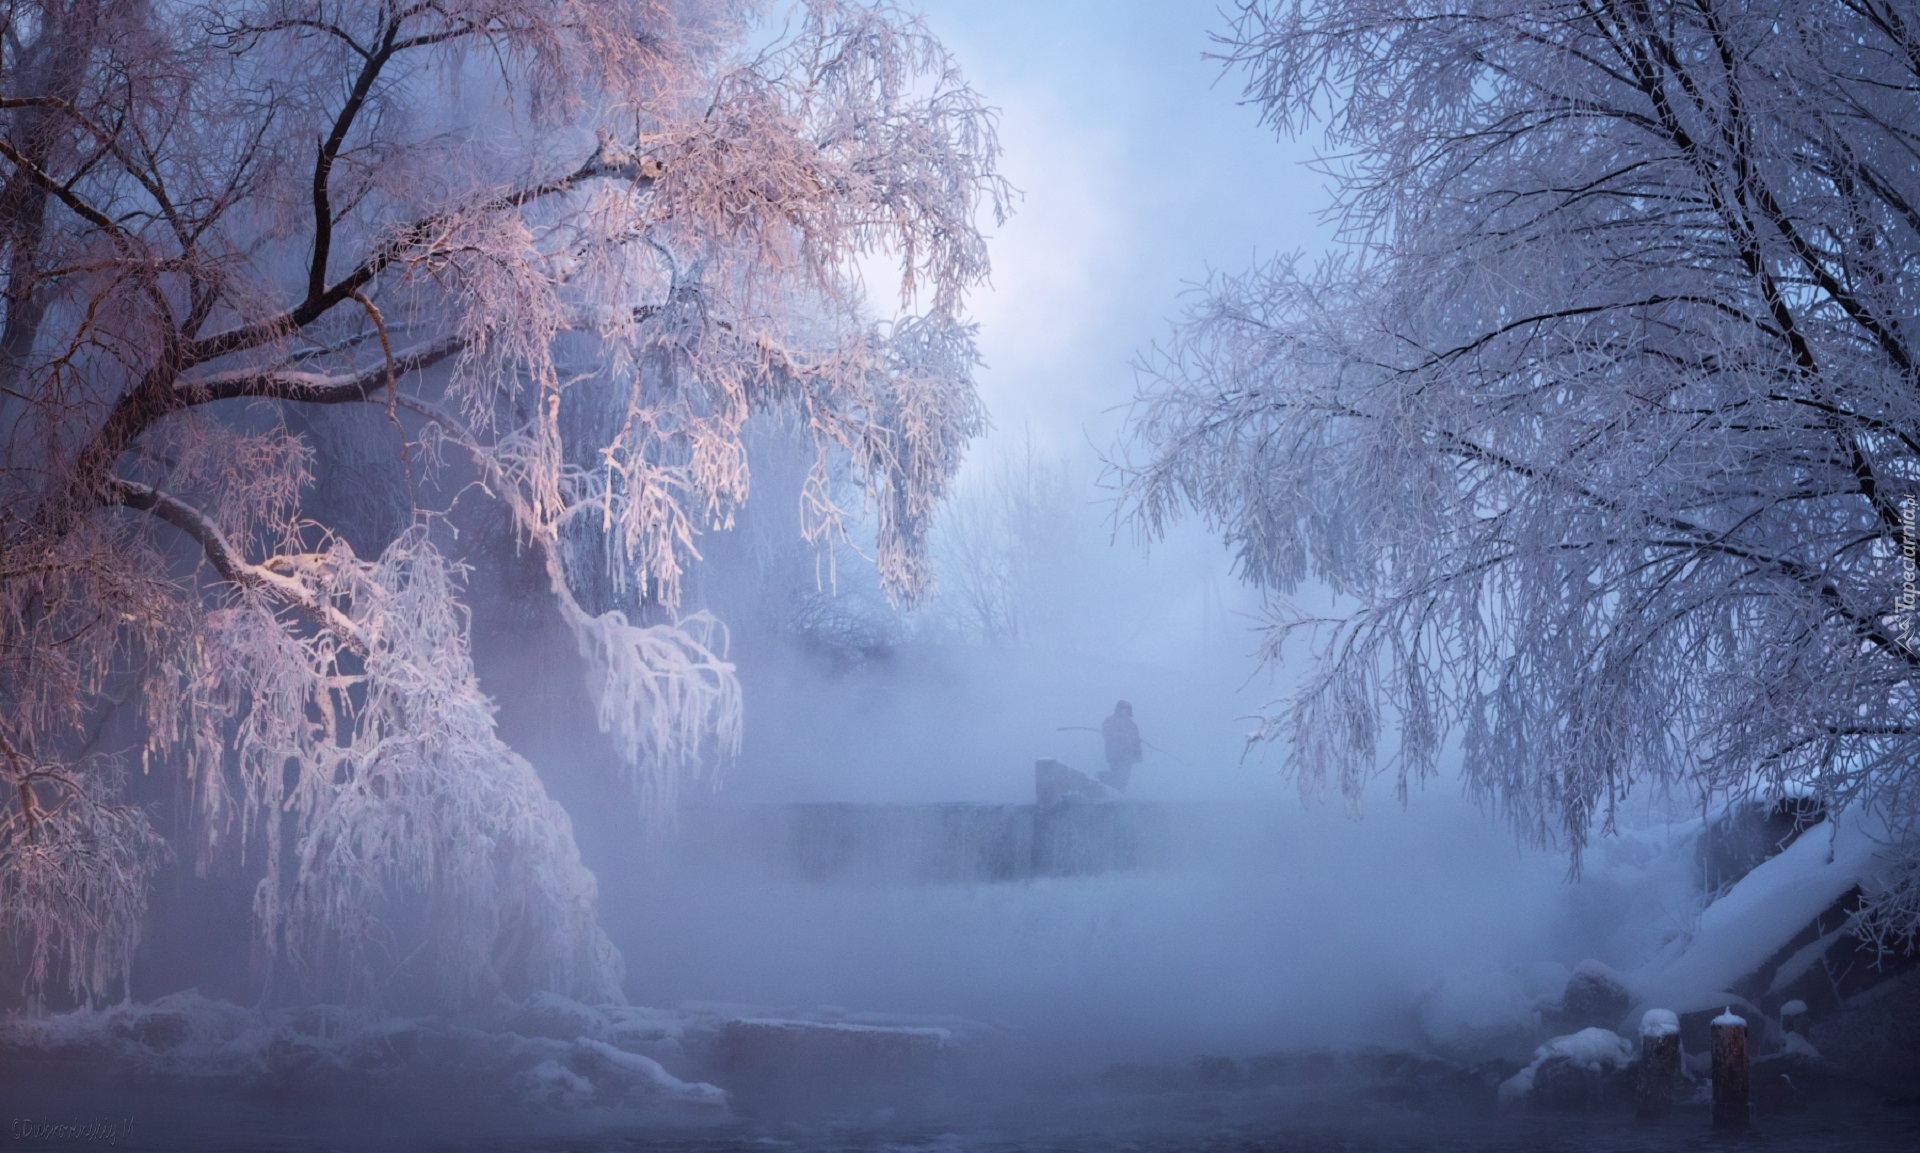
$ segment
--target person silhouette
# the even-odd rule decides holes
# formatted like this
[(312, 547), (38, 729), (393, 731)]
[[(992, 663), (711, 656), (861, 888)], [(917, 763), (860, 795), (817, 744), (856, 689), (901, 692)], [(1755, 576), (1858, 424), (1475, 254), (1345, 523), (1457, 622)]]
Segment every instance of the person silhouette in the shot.
[(1133, 718), (1133, 708), (1127, 700), (1119, 700), (1112, 714), (1101, 724), (1107, 770), (1099, 775), (1100, 780), (1118, 793), (1125, 793), (1133, 769), (1143, 758), (1143, 745), (1139, 730)]

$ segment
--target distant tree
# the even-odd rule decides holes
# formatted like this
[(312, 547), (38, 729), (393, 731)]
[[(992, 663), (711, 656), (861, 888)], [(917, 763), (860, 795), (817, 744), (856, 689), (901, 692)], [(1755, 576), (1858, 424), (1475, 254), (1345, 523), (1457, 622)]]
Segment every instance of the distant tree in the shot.
[[(976, 212), (1003, 206), (991, 117), (923, 25), (891, 8), (818, 0), (799, 6), (782, 34), (748, 52), (760, 6), (731, 0), (229, 0), (0, 0), (0, 438), (0, 766), (10, 793), (0, 817), (0, 936), (21, 958), (28, 987), (107, 996), (126, 975), (163, 845), (121, 789), (122, 764), (87, 754), (87, 736), (119, 695), (142, 717), (142, 770), (183, 774), (197, 803), (191, 852), (199, 862), (250, 859), (260, 872), (253, 917), (263, 951), (324, 987), (364, 996), (381, 977), (382, 911), (411, 901), (429, 928), (422, 964), (449, 999), (539, 988), (617, 999), (621, 962), (593, 917), (594, 883), (534, 769), (501, 742), (470, 659), (461, 570), (442, 511), (457, 492), (485, 492), (543, 568), (643, 808), (665, 811), (681, 783), (739, 742), (740, 701), (719, 621), (680, 611), (682, 577), (703, 528), (725, 524), (749, 492), (740, 428), (753, 412), (780, 412), (806, 430), (814, 451), (803, 528), (817, 542), (844, 532), (835, 476), (859, 481), (877, 519), (879, 572), (893, 595), (910, 599), (926, 584), (925, 527), (981, 417), (963, 296), (988, 270)], [(409, 519), (364, 557), (307, 497), (313, 448), (295, 410), (362, 405), (382, 414)], [(876, 324), (864, 312), (860, 262), (894, 259), (905, 316)]]
[(1046, 629), (1048, 578), (1056, 573), (1073, 543), (1072, 490), (1065, 462), (1045, 458), (1027, 429), (1019, 443), (1000, 447), (972, 477), (962, 480), (937, 518), (932, 537), (933, 556), (941, 579), (938, 593), (926, 608), (922, 625), (996, 648), (1032, 644)]
[(1242, 6), (1223, 47), (1271, 124), (1293, 132), (1324, 118), (1342, 244), (1315, 268), (1289, 258), (1210, 283), (1148, 368), (1131, 426), (1137, 449), (1122, 466), (1134, 516), (1151, 530), (1193, 507), (1229, 538), (1246, 577), (1278, 593), (1321, 580), (1358, 607), (1336, 621), (1277, 618), (1268, 655), (1303, 627), (1312, 639), (1313, 671), (1257, 735), (1286, 742), (1303, 791), (1362, 789), (1389, 738), (1401, 790), (1430, 772), (1449, 733), (1462, 738), (1467, 782), (1529, 837), (1581, 851), (1631, 789), (1663, 784), (1703, 798), (1810, 788), (1836, 806), (1860, 801), (1889, 819), (1889, 854), (1906, 859), (1872, 895), (1882, 928), (1904, 933), (1920, 922), (1914, 851), (1920, 807), (1920, 648), (1913, 561), (1920, 446), (1920, 11), (1890, 0), (1357, 0), (1336, 4), (1262, 0)]

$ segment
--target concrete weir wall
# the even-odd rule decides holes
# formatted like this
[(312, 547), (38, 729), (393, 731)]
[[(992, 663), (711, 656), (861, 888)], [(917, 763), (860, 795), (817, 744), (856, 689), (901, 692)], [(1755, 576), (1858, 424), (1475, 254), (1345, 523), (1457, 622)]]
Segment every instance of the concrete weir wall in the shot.
[(684, 813), (674, 854), (684, 863), (719, 872), (742, 870), (814, 881), (939, 884), (1019, 881), (1036, 877), (1080, 875), (1163, 866), (1170, 861), (1173, 823), (1171, 807), (1149, 804), (1068, 802), (1042, 808), (1036, 805), (823, 803), (703, 806)]

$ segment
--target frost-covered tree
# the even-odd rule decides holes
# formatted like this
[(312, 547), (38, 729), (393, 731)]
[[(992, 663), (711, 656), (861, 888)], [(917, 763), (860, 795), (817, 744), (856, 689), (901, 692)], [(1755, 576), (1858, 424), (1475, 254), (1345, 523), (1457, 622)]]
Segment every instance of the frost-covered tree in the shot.
[(923, 627), (996, 647), (1011, 647), (1034, 643), (1057, 619), (1060, 606), (1046, 601), (1065, 582), (1061, 571), (1075, 547), (1074, 496), (1066, 462), (1045, 458), (1028, 429), (1017, 443), (1001, 447), (969, 478), (963, 478), (940, 513), (933, 532), (933, 552), (940, 575), (940, 593), (928, 607)]
[[(1284, 740), (1303, 789), (1356, 791), (1388, 764), (1402, 787), (1428, 773), (1449, 733), (1461, 738), (1468, 781), (1529, 836), (1580, 851), (1631, 788), (1666, 785), (1703, 797), (1810, 788), (1833, 803), (1863, 802), (1889, 819), (1891, 853), (1913, 855), (1920, 800), (1920, 635), (1913, 563), (1920, 457), (1920, 10), (1893, 0), (1358, 0), (1335, 4), (1263, 0), (1243, 6), (1222, 43), (1270, 122), (1293, 132), (1324, 120), (1341, 243), (1316, 267), (1285, 259), (1210, 284), (1147, 370), (1125, 474), (1135, 516), (1152, 529), (1191, 506), (1225, 532), (1247, 577), (1282, 594), (1315, 579), (1350, 597), (1353, 613), (1318, 623), (1281, 611), (1269, 652), (1306, 627), (1313, 671), (1258, 735)], [(1874, 893), (1885, 927), (1910, 931), (1920, 919), (1911, 866)]]
[[(681, 582), (703, 529), (725, 524), (749, 492), (741, 428), (753, 412), (776, 412), (804, 429), (814, 452), (802, 527), (821, 543), (845, 531), (836, 486), (854, 477), (878, 526), (878, 570), (892, 594), (909, 600), (926, 584), (925, 526), (980, 418), (963, 297), (987, 272), (977, 213), (1002, 207), (991, 118), (924, 27), (891, 7), (813, 0), (760, 34), (761, 6), (740, 0), (0, 0), (0, 439), (0, 937), (23, 961), (28, 986), (104, 996), (126, 977), (162, 844), (120, 787), (132, 765), (89, 754), (89, 735), (119, 699), (140, 715), (139, 771), (183, 774), (194, 799), (193, 842), (170, 847), (201, 862), (248, 859), (259, 874), (253, 917), (264, 954), (330, 988), (362, 993), (393, 969), (377, 956), (387, 910), (404, 907), (426, 927), (422, 963), (449, 998), (538, 989), (617, 998), (620, 961), (593, 919), (594, 882), (533, 768), (500, 741), (470, 658), (462, 569), (444, 510), (457, 493), (487, 497), (545, 573), (643, 809), (655, 813), (740, 739), (740, 697), (718, 620), (681, 610)], [(308, 493), (313, 452), (301, 411), (359, 405), (381, 414), (411, 520), (365, 557)], [(860, 274), (896, 267), (899, 319), (871, 321)]]
[[(865, 562), (872, 555), (871, 524), (854, 525), (852, 535), (825, 549), (808, 543), (802, 528), (802, 495), (813, 481), (817, 452), (805, 427), (776, 415), (752, 419), (745, 432), (755, 495), (726, 532), (709, 534), (702, 542), (702, 562), (690, 572), (688, 599), (721, 616), (727, 624), (741, 664), (783, 647), (813, 654), (833, 664), (859, 663), (887, 652), (900, 638), (904, 604), (887, 593), (874, 566)], [(842, 476), (832, 494), (838, 502), (852, 504), (860, 499), (854, 479)]]

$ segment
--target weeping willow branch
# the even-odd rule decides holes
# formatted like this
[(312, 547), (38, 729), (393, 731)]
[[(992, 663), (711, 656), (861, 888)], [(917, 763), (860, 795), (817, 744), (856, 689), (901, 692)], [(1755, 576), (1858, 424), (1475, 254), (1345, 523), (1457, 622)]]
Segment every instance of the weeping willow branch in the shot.
[(330, 630), (357, 651), (368, 652), (369, 642), (361, 628), (295, 573), (310, 565), (311, 558), (279, 556), (270, 565), (246, 562), (218, 526), (193, 507), (154, 488), (119, 478), (112, 478), (107, 491), (110, 497), (127, 507), (148, 512), (192, 537), (221, 578), (243, 588), (263, 591)]
[[(253, 918), (267, 971), (325, 995), (367, 996), (409, 964), (451, 999), (546, 988), (617, 997), (618, 963), (592, 917), (593, 880), (533, 769), (499, 742), (467, 652), (468, 617), (447, 523), (410, 499), (444, 481), (435, 446), (457, 439), (521, 537), (542, 551), (551, 593), (588, 666), (590, 691), (646, 818), (667, 821), (685, 784), (716, 774), (740, 747), (742, 701), (721, 623), (680, 603), (701, 534), (729, 524), (750, 490), (743, 427), (756, 412), (793, 415), (817, 452), (804, 531), (818, 542), (855, 514), (835, 501), (852, 479), (879, 528), (878, 566), (889, 593), (909, 600), (927, 586), (924, 534), (970, 439), (983, 429), (964, 299), (988, 274), (982, 215), (1007, 208), (992, 114), (920, 21), (890, 4), (811, 0), (770, 40), (750, 26), (758, 7), (701, 0), (549, 0), (474, 13), (461, 4), (345, 5), (314, 12), (305, 0), (238, 0), (217, 14), (169, 5), (83, 5), (89, 19), (15, 23), (0, 44), (0, 199), (41, 213), (0, 230), (7, 296), (0, 496), (0, 727), (41, 762), (55, 761), (134, 675), (145, 768), (179, 774), (196, 802), (184, 836), (203, 866), (240, 868), (260, 882)], [(323, 475), (302, 407), (357, 403), (432, 415), (418, 464), (402, 427), (399, 470), (359, 473), (404, 512), (375, 525)], [(10, 768), (20, 851), (51, 852), (58, 823), (116, 811), (112, 771), (75, 762), (60, 781)], [(73, 912), (64, 954), (128, 958), (132, 904)], [(864, 303), (875, 257), (895, 263), (902, 317), (878, 321)], [(65, 894), (84, 906), (107, 891), (84, 885)], [(199, 551), (184, 572), (175, 531)]]

